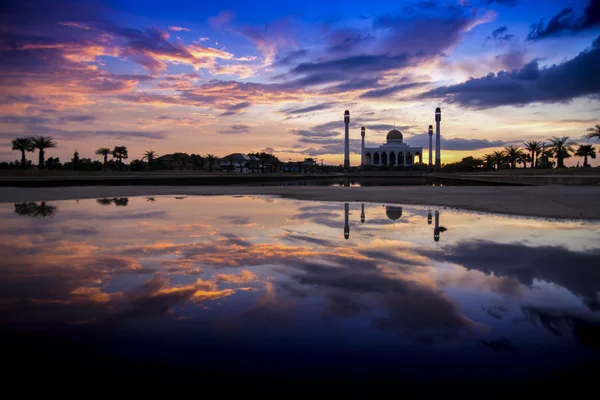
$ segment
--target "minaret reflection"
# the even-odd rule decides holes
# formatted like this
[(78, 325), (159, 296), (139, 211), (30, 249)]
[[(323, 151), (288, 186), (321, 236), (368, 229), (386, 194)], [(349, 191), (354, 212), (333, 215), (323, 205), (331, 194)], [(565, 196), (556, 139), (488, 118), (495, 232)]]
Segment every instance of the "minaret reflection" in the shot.
[(439, 212), (437, 209), (435, 212), (435, 218), (434, 237), (434, 241), (437, 242), (438, 242), (440, 237), (439, 224)]
[(441, 232), (445, 232), (447, 230), (445, 227), (441, 226), (439, 226), (439, 211), (436, 210), (435, 213), (435, 217), (434, 236), (434, 241), (437, 242), (439, 241)]
[(349, 239), (350, 232), (349, 225), (349, 204), (345, 202), (344, 207), (345, 220), (344, 231), (344, 237), (345, 239)]
[(430, 226), (432, 223), (432, 216), (431, 211), (428, 211), (427, 220), (427, 222)]
[(361, 204), (361, 214), (360, 219), (361, 223), (364, 223), (365, 221), (365, 217), (364, 204), (365, 203)]

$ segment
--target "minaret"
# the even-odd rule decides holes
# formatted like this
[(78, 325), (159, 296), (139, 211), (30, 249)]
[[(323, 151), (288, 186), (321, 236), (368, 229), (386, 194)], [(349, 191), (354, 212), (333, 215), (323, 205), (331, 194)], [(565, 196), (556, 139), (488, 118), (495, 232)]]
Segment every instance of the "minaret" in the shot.
[(364, 125), (361, 129), (361, 165), (364, 165), (364, 158), (365, 140), (365, 128)]
[(432, 222), (432, 216), (431, 211), (429, 211), (427, 217), (427, 222), (430, 226)]
[(430, 168), (433, 164), (432, 163), (433, 151), (432, 142), (433, 130), (433, 126), (431, 125), (429, 125), (428, 133), (429, 135), (429, 164)]
[(439, 107), (435, 110), (436, 132), (436, 153), (435, 168), (438, 172), (441, 168), (441, 164), (440, 131), (441, 114), (441, 110)]
[(349, 132), (350, 114), (348, 110), (346, 110), (344, 114), (345, 131), (344, 154), (344, 169), (346, 173), (350, 170), (349, 147)]
[(361, 223), (364, 223), (365, 221), (365, 217), (364, 204), (365, 203), (361, 204), (361, 214), (360, 219)]
[(344, 233), (344, 237), (345, 239), (349, 239), (350, 232), (349, 225), (349, 203), (345, 203), (344, 207), (345, 217)]
[(434, 236), (434, 241), (437, 242), (438, 242), (440, 237), (439, 220), (439, 212), (437, 209), (435, 212), (435, 217)]

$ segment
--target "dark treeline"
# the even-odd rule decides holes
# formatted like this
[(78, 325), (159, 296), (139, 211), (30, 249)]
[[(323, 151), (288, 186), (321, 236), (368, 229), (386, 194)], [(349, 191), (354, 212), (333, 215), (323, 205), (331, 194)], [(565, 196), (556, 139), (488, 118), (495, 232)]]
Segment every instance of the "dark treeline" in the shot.
[[(548, 139), (548, 142), (536, 141), (526, 141), (523, 148), (515, 145), (508, 146), (504, 150), (486, 154), (482, 158), (466, 157), (459, 161), (442, 165), (442, 171), (449, 172), (497, 171), (502, 169), (531, 168), (548, 169), (565, 167), (564, 161), (573, 156), (582, 158), (582, 167), (590, 167), (588, 160), (597, 158), (596, 149), (591, 145), (580, 145), (576, 148), (574, 143), (570, 141), (568, 136), (563, 137), (555, 137)], [(587, 136), (588, 139), (595, 138), (600, 139), (600, 124), (594, 128), (590, 128), (590, 132)]]
[[(63, 163), (58, 157), (46, 157), (46, 150), (57, 147), (56, 141), (51, 136), (35, 136), (14, 139), (12, 143), (12, 150), (20, 152), (20, 159), (13, 162), (0, 162), (0, 169), (31, 169), (95, 171), (123, 171), (178, 170), (227, 171), (272, 172), (322, 173), (343, 171), (342, 165), (324, 165), (322, 159), (320, 165), (315, 158), (309, 157), (301, 161), (282, 161), (274, 155), (266, 152), (252, 152), (247, 154), (253, 159), (243, 160), (235, 159), (235, 153), (224, 157), (219, 157), (213, 154), (191, 154), (180, 152), (161, 157), (153, 150), (145, 151), (139, 159), (134, 159), (128, 165), (123, 162), (129, 158), (127, 146), (103, 147), (94, 152), (101, 160), (83, 157), (75, 150), (71, 159)], [(582, 167), (590, 167), (589, 160), (596, 158), (597, 154), (594, 146), (585, 144), (577, 145), (566, 137), (552, 137), (546, 141), (525, 141), (522, 146), (510, 145), (503, 150), (487, 154), (480, 158), (466, 157), (460, 161), (444, 164), (441, 171), (448, 172), (496, 171), (502, 169), (529, 168), (564, 168), (566, 159), (574, 156), (582, 158)], [(600, 123), (588, 129), (585, 138), (600, 140)], [(35, 166), (32, 160), (27, 160), (27, 153), (38, 151), (38, 162)], [(422, 164), (415, 164), (410, 166), (410, 170), (427, 170), (431, 167)], [(392, 169), (403, 170), (403, 166), (396, 167), (380, 166), (375, 169), (380, 170)]]

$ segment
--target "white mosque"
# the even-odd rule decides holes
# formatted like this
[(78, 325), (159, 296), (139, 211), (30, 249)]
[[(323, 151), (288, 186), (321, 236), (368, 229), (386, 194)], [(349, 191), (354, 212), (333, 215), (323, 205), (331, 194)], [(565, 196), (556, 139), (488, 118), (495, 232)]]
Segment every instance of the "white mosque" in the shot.
[[(404, 143), (402, 133), (396, 129), (389, 131), (386, 138), (386, 142), (378, 147), (365, 148), (361, 147), (361, 164), (365, 166), (373, 165), (380, 166), (410, 166), (417, 162), (417, 157), (420, 164), (422, 161), (422, 147), (414, 147)], [(364, 126), (361, 130), (361, 136), (364, 132)]]
[[(411, 146), (404, 142), (403, 135), (399, 130), (395, 129), (389, 131), (386, 138), (386, 142), (378, 147), (365, 148), (365, 127), (361, 127), (361, 166), (388, 166), (392, 167), (405, 166), (411, 166), (417, 163), (423, 164), (422, 156), (423, 148)], [(344, 114), (345, 132), (345, 137), (344, 170), (350, 171), (349, 150), (349, 132), (350, 114), (347, 109)], [(436, 108), (435, 112), (436, 130), (436, 157), (435, 164), (437, 170), (440, 166), (440, 132), (441, 112), (441, 108)], [(429, 166), (432, 167), (432, 144), (433, 128), (430, 124), (428, 132), (429, 134)]]

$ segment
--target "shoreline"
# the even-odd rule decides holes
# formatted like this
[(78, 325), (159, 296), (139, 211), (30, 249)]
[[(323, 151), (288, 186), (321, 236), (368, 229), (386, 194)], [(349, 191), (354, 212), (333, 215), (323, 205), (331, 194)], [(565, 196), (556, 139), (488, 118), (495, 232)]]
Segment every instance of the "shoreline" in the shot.
[(302, 200), (350, 202), (365, 202), (391, 204), (423, 205), (447, 207), (490, 213), (546, 218), (567, 219), (600, 220), (600, 208), (597, 203), (600, 196), (600, 187), (594, 186), (444, 186), (440, 187), (420, 186), (333, 187), (305, 186), (102, 186), (77, 186), (73, 187), (34, 188), (0, 187), (0, 203), (89, 199), (109, 197), (126, 197), (172, 195), (232, 196), (236, 195), (273, 196)]

